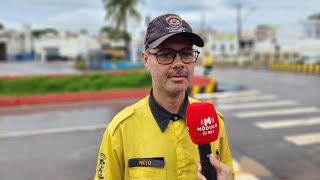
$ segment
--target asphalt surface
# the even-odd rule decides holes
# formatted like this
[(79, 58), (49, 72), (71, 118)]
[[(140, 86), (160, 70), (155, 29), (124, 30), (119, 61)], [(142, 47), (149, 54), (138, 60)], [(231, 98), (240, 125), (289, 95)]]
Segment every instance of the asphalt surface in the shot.
[(59, 74), (71, 74), (80, 73), (80, 72), (73, 68), (74, 62), (75, 61), (60, 62), (62, 61), (55, 61), (51, 62), (43, 63), (39, 61), (27, 61), (25, 62), (0, 62), (0, 76), (11, 76), (28, 75), (32, 75)]
[[(297, 74), (281, 72), (274, 72), (258, 70), (223, 69), (221, 70), (214, 70), (211, 75), (218, 79), (221, 82), (240, 84), (250, 90), (258, 90), (257, 97), (267, 96), (276, 97), (269, 100), (261, 100), (249, 101), (253, 107), (244, 107), (249, 104), (245, 100), (252, 97), (232, 101), (232, 103), (221, 100), (212, 101), (216, 106), (225, 116), (225, 120), (231, 146), (234, 156), (240, 163), (244, 169), (262, 179), (266, 179), (311, 180), (319, 179), (320, 175), (319, 168), (320, 170), (320, 146), (319, 141), (320, 136), (315, 136), (317, 143), (313, 143), (299, 146), (290, 142), (286, 141), (284, 137), (292, 135), (301, 134), (320, 133), (320, 124), (312, 124), (304, 126), (302, 123), (292, 127), (284, 126), (280, 128), (261, 129), (256, 126), (257, 123), (275, 122), (291, 121), (300, 119), (304, 122), (310, 118), (320, 118), (320, 77), (303, 74)], [(289, 113), (285, 114), (275, 113), (272, 115), (263, 114), (263, 111), (286, 110), (298, 109), (299, 107), (302, 111), (298, 113)], [(257, 107), (260, 102), (265, 103), (271, 103), (271, 106)], [(247, 114), (256, 112), (260, 112), (260, 115), (250, 116), (244, 116)], [(276, 106), (276, 102), (283, 102), (286, 101), (287, 105)]]
[(44, 179), (51, 180), (86, 180), (93, 179), (98, 150), (104, 130), (111, 120), (113, 116), (125, 106), (133, 103), (138, 100), (134, 100), (82, 103), (73, 103), (61, 105), (38, 106), (0, 109), (0, 179), (15, 180), (21, 179), (30, 180), (40, 180)]
[[(319, 109), (320, 105), (320, 77), (315, 76), (253, 70), (224, 69), (212, 71), (212, 75), (220, 82), (242, 84), (247, 90), (256, 90), (254, 94), (234, 99), (230, 98), (214, 99), (203, 99), (213, 103), (219, 111), (223, 113), (231, 147), (234, 158), (240, 165), (240, 174), (252, 174), (256, 179), (267, 180), (301, 180), (315, 180), (320, 178), (320, 145), (316, 138), (314, 143), (299, 145), (288, 141), (284, 137), (300, 134), (320, 133), (320, 125), (316, 124), (277, 128), (264, 129), (258, 127), (256, 123), (275, 122), (282, 122), (289, 119), (294, 120), (300, 119), (305, 120), (320, 117)], [(79, 180), (93, 179), (98, 150), (103, 132), (105, 128), (115, 114), (126, 106), (136, 102), (136, 99), (122, 101), (78, 103), (59, 105), (23, 107), (0, 109), (0, 179), (17, 179), (36, 180), (40, 179)], [(310, 108), (297, 113), (277, 114), (261, 114), (261, 111), (281, 110), (295, 108)], [(260, 107), (258, 103), (271, 103), (275, 104)], [(195, 72), (200, 75), (203, 69), (199, 67)], [(277, 105), (280, 100), (283, 104)]]

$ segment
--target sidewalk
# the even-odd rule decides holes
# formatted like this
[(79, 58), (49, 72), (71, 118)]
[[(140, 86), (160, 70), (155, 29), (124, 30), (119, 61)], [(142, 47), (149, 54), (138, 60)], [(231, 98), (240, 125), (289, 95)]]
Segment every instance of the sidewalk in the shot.
[[(150, 90), (149, 88), (145, 89), (135, 89), (112, 91), (85, 92), (58, 94), (41, 95), (23, 96), (0, 97), (0, 108), (6, 107), (19, 106), (37, 105), (46, 104), (61, 103), (83, 101), (89, 101), (108, 100), (123, 99), (140, 98), (144, 97), (149, 94)], [(199, 76), (194, 76), (192, 81), (191, 86), (188, 90), (191, 96), (197, 93), (213, 92), (215, 87), (216, 82), (215, 79)]]

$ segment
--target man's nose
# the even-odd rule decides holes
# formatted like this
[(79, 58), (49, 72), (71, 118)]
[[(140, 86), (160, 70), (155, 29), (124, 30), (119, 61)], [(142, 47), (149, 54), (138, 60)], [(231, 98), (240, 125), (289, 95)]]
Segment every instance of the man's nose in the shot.
[(184, 66), (184, 64), (181, 56), (180, 53), (177, 52), (174, 58), (175, 58), (173, 62), (174, 65)]

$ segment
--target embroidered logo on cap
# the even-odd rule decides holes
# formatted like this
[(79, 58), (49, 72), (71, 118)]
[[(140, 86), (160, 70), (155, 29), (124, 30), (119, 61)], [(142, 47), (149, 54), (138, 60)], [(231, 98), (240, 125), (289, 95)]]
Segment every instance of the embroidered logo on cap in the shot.
[(171, 33), (172, 32), (183, 32), (185, 31), (185, 27), (181, 27), (183, 23), (182, 24), (183, 20), (180, 17), (176, 16), (169, 16), (165, 19), (166, 21), (169, 26), (164, 28), (167, 30)]
[(169, 16), (166, 18), (166, 22), (172, 27), (180, 27), (182, 24), (182, 19), (180, 17), (176, 16)]

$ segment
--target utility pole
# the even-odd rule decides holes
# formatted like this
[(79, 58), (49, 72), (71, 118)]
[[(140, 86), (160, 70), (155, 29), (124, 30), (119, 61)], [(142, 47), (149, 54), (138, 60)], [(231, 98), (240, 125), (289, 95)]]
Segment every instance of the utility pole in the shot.
[(237, 26), (237, 34), (238, 42), (239, 50), (241, 50), (241, 46), (239, 45), (241, 45), (242, 37), (242, 21), (241, 12), (242, 6), (239, 2), (236, 6), (237, 14), (236, 22)]
[(205, 31), (206, 29), (206, 15), (204, 12), (201, 17), (201, 21), (200, 19), (201, 24), (200, 27), (202, 31)]
[(150, 22), (151, 20), (151, 18), (150, 14), (147, 14), (145, 18), (145, 23), (147, 27)]

